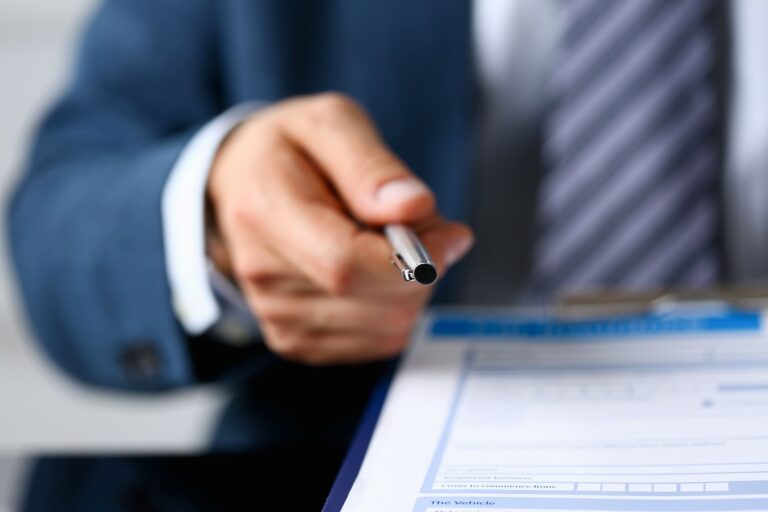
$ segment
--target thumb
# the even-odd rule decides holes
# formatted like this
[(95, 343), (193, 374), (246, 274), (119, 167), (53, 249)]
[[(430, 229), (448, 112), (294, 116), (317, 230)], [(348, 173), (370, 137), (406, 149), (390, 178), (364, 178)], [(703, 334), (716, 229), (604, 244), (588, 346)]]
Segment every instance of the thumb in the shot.
[(435, 199), (430, 189), (419, 179), (410, 174), (407, 170), (390, 169), (378, 171), (379, 179), (366, 178), (359, 186), (363, 191), (363, 195), (359, 196), (359, 200), (353, 199), (359, 211), (366, 217), (367, 222), (376, 224), (395, 223), (415, 223), (432, 215), (435, 211)]
[(435, 211), (434, 196), (425, 183), (420, 180), (387, 148), (371, 120), (361, 107), (348, 98), (334, 94), (325, 94), (293, 102), (283, 120), (283, 128), (290, 138), (315, 161), (326, 178), (332, 185), (352, 214), (359, 220), (371, 225), (377, 226), (389, 223), (416, 223), (431, 216)]

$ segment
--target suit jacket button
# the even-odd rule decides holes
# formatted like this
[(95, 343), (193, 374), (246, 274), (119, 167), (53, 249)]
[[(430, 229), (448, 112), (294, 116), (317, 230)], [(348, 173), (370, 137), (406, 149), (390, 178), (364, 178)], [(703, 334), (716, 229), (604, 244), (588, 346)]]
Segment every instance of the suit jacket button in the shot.
[(160, 357), (154, 345), (150, 343), (145, 342), (136, 344), (133, 346), (124, 350), (120, 355), (120, 364), (130, 380), (137, 381), (144, 381), (151, 380), (159, 376), (160, 370)]

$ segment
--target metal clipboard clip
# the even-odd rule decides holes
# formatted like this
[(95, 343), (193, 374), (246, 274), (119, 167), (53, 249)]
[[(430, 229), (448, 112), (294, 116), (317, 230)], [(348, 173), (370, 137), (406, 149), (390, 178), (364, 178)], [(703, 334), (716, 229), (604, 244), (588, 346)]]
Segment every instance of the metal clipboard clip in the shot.
[(728, 286), (705, 289), (662, 289), (640, 292), (632, 292), (617, 290), (597, 290), (588, 292), (568, 293), (558, 296), (554, 302), (554, 311), (556, 315), (568, 319), (646, 314), (664, 314), (689, 310), (726, 310), (731, 309), (755, 311), (768, 310), (768, 286)]

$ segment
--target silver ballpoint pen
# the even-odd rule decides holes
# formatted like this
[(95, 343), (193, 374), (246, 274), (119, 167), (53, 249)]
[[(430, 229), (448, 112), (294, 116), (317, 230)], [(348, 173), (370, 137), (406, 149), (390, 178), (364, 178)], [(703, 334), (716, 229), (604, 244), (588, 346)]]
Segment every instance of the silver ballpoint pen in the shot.
[(387, 224), (384, 228), (384, 233), (393, 249), (392, 262), (398, 270), (405, 281), (415, 281), (423, 285), (433, 284), (437, 280), (438, 274), (437, 269), (429, 254), (413, 230), (401, 224)]

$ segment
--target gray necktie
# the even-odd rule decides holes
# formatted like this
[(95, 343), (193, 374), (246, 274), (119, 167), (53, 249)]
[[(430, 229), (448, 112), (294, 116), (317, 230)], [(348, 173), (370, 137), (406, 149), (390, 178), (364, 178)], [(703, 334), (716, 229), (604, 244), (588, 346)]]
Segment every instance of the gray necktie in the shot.
[(607, 286), (637, 290), (663, 285), (702, 286), (717, 280), (719, 273), (719, 170), (721, 163), (716, 63), (715, 0), (570, 0), (565, 3), (567, 25), (561, 53), (550, 82), (553, 104), (545, 125), (544, 157), (548, 169), (541, 182), (538, 214), (539, 236), (535, 253), (534, 292), (545, 297), (557, 291), (572, 291)]

